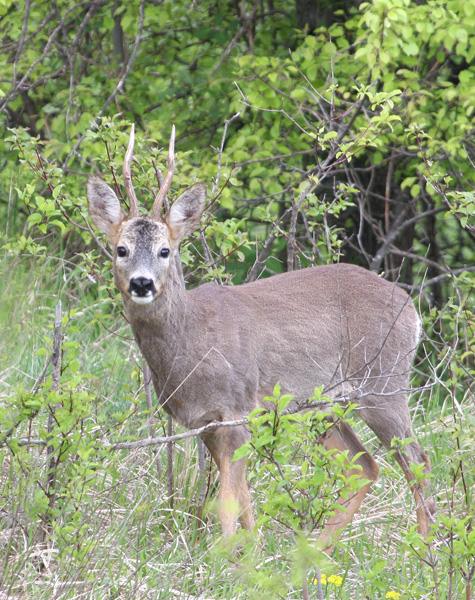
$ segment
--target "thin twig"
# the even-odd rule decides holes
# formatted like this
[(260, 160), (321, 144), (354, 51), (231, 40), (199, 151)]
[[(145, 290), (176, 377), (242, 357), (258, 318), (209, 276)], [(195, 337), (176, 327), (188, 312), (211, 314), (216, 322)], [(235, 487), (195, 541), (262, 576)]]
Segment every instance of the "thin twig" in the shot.
[(207, 460), (206, 447), (203, 441), (200, 437), (197, 437), (197, 443), (198, 459), (200, 475), (199, 485), (197, 497), (197, 514), (198, 518), (202, 518), (203, 509), (206, 498), (207, 490), (206, 480), (207, 464)]
[[(148, 419), (148, 424), (151, 439), (156, 437), (156, 431), (154, 427), (154, 420), (152, 398), (152, 388), (151, 381), (152, 383), (151, 371), (145, 359), (143, 359), (143, 368), (144, 386), (147, 408), (149, 414)], [(161, 457), (156, 448), (154, 452), (158, 478), (161, 478), (163, 471), (163, 467)]]
[(173, 436), (173, 421), (171, 415), (168, 415), (167, 431), (168, 437), (166, 442), (167, 446), (167, 485), (169, 504), (172, 509), (173, 507), (174, 486), (173, 477), (173, 438), (177, 436)]
[(294, 257), (296, 246), (296, 236), (297, 222), (298, 214), (299, 210), (297, 205), (293, 194), (293, 190), (291, 190), (291, 214), (289, 230), (287, 248), (287, 271), (293, 271), (294, 267)]
[(140, 15), (138, 25), (138, 29), (132, 53), (120, 79), (111, 95), (107, 99), (92, 122), (91, 127), (81, 136), (64, 161), (62, 167), (63, 170), (65, 170), (71, 159), (77, 152), (82, 143), (87, 136), (89, 131), (92, 131), (97, 128), (100, 120), (107, 108), (115, 99), (117, 95), (123, 91), (125, 82), (130, 72), (135, 61), (140, 43), (142, 39), (143, 26), (145, 14), (145, 0), (141, 0), (139, 12)]
[[(51, 444), (52, 438), (52, 433), (55, 421), (54, 415), (56, 406), (54, 404), (48, 407), (50, 412), (48, 419), (46, 443), (47, 445), (47, 463), (46, 484), (45, 488), (48, 499), (48, 506), (43, 517), (43, 525), (39, 532), (40, 543), (43, 542), (48, 534), (50, 522), (51, 510), (53, 508), (55, 497), (55, 488), (58, 459), (60, 448), (56, 448)], [(62, 305), (61, 300), (58, 300), (55, 313), (55, 317), (53, 337), (52, 361), (52, 379), (51, 392), (58, 392), (60, 388), (60, 381), (62, 357)]]

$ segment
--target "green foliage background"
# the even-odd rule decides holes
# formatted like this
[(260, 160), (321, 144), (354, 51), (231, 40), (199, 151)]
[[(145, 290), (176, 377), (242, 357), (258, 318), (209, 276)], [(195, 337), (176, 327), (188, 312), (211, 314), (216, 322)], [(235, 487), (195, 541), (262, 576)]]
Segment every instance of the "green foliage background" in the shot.
[[(156, 169), (166, 169), (166, 149), (172, 124), (177, 128), (177, 170), (170, 200), (195, 181), (207, 182), (210, 202), (201, 229), (182, 250), (188, 286), (207, 280), (232, 284), (311, 264), (340, 260), (361, 264), (404, 286), (417, 301), (426, 333), (415, 370), (413, 399), (419, 435), (424, 438), (436, 472), (435, 488), (442, 514), (427, 555), (405, 520), (410, 498), (367, 540), (357, 533), (354, 551), (344, 538), (332, 570), (346, 578), (342, 587), (327, 585), (327, 597), (382, 598), (392, 590), (407, 598), (469, 597), (474, 571), (473, 521), (474, 373), (474, 237), (475, 11), (464, 0), (378, 0), (340, 4), (272, 1), (88, 0), (0, 0), (0, 120), (4, 132), (0, 140), (0, 395), (1, 518), (3, 522), (0, 590), (37, 597), (74, 597), (76, 580), (94, 597), (197, 597), (207, 589), (212, 597), (255, 597), (267, 589), (268, 597), (302, 597), (306, 590), (285, 574), (295, 571), (294, 550), (320, 568), (311, 551), (277, 528), (268, 530), (266, 558), (245, 555), (252, 578), (229, 578), (227, 557), (198, 537), (199, 526), (189, 510), (197, 485), (192, 447), (184, 445), (175, 458), (175, 511), (168, 506), (163, 475), (151, 476), (156, 454), (98, 452), (96, 440), (147, 437), (150, 415), (143, 393), (142, 365), (111, 283), (110, 265), (88, 227), (85, 182), (89, 173), (100, 172), (120, 193), (121, 169), (131, 123), (137, 124), (134, 183), (143, 206), (150, 202), (158, 186)], [(59, 297), (63, 304), (63, 366), (59, 391), (54, 389), (47, 358), (51, 355), (53, 311)], [(17, 444), (28, 437), (40, 439), (56, 452), (56, 491), (53, 497), (43, 483), (49, 463), (43, 449)], [(372, 500), (366, 518), (395, 501), (387, 495), (398, 477), (389, 464), (383, 467), (383, 484)], [(257, 471), (253, 471), (257, 503), (265, 504)], [(193, 531), (185, 545), (181, 545), (183, 529)], [(164, 423), (155, 416), (154, 426), (164, 433)], [(47, 422), (58, 405), (52, 431)], [(402, 539), (394, 532), (409, 531)]]

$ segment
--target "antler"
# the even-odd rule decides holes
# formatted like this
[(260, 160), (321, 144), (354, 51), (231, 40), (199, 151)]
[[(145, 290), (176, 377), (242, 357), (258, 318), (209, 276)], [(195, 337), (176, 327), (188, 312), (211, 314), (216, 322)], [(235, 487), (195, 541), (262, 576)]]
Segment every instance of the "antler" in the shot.
[(155, 220), (160, 218), (161, 209), (165, 198), (170, 189), (174, 173), (174, 157), (175, 135), (175, 127), (173, 124), (170, 138), (168, 158), (168, 171), (163, 183), (154, 201), (152, 209), (152, 216)]
[(127, 151), (125, 155), (123, 167), (123, 172), (124, 184), (128, 198), (130, 202), (130, 216), (135, 217), (139, 216), (139, 208), (137, 198), (133, 186), (131, 174), (131, 164), (133, 157), (133, 153), (135, 137), (134, 138), (135, 126), (132, 123)]

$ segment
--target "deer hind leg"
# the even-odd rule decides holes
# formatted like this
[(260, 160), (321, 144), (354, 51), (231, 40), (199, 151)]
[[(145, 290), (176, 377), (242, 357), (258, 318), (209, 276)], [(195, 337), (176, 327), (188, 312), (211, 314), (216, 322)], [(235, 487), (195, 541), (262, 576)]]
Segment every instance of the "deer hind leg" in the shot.
[(426, 539), (430, 532), (430, 524), (436, 511), (435, 501), (430, 494), (430, 485), (428, 479), (424, 479), (416, 484), (414, 475), (410, 469), (410, 463), (423, 464), (425, 473), (430, 474), (431, 470), (430, 461), (416, 441), (405, 447), (403, 451), (397, 450), (395, 457), (401, 467), (408, 482), (415, 499), (416, 507), (416, 513), (418, 525), (418, 532)]
[[(430, 460), (416, 440), (401, 449), (397, 450), (395, 456), (408, 482), (415, 499), (418, 530), (421, 535), (427, 538), (430, 531), (430, 524), (436, 511), (435, 501), (431, 495), (429, 480), (425, 479), (415, 484), (415, 478), (410, 468), (411, 463), (424, 464), (424, 472), (429, 475), (431, 471)], [(383, 404), (379, 403), (378, 408), (364, 408), (359, 414), (387, 448), (391, 448), (391, 443), (394, 438), (402, 440), (409, 438), (414, 438), (406, 396), (401, 395)]]
[(351, 520), (361, 504), (365, 496), (378, 477), (379, 471), (377, 463), (361, 443), (349, 425), (345, 423), (335, 423), (325, 436), (323, 442), (325, 449), (335, 449), (339, 451), (347, 451), (350, 459), (354, 458), (357, 454), (362, 453), (355, 462), (362, 467), (362, 471), (354, 468), (348, 470), (348, 474), (356, 474), (370, 481), (348, 498), (339, 497), (338, 503), (344, 510), (338, 510), (329, 519), (318, 540), (323, 546), (324, 551), (329, 554), (333, 551), (334, 545), (343, 530)]
[(255, 524), (252, 512), (252, 503), (246, 479), (246, 460), (232, 461), (235, 450), (241, 446), (247, 439), (246, 429), (240, 428), (224, 428), (202, 438), (204, 441), (217, 465), (220, 472), (220, 488), (218, 502), (218, 513), (223, 533), (226, 538), (230, 538), (235, 534), (237, 527), (237, 521), (241, 522), (243, 528), (250, 531), (254, 528)]

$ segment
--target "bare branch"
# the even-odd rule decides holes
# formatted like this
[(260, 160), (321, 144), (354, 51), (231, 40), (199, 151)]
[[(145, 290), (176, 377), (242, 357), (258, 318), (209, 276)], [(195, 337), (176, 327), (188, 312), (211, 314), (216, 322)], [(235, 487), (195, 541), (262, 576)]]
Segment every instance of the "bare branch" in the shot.
[(448, 278), (456, 277), (464, 273), (475, 272), (475, 266), (470, 267), (463, 267), (449, 271), (433, 277), (430, 279), (426, 280), (420, 285), (415, 285), (405, 284), (401, 282), (396, 283), (398, 286), (411, 292), (421, 293), (424, 289)]
[[(250, 423), (250, 418), (246, 417), (245, 418), (229, 421), (213, 421), (204, 426), (178, 434), (148, 438), (132, 442), (100, 443), (95, 444), (99, 448), (104, 448), (114, 450), (120, 450), (125, 449), (129, 450), (136, 449), (162, 444), (172, 444), (175, 442), (213, 432), (220, 428), (244, 426)], [(279, 414), (283, 415), (293, 414), (315, 408), (327, 408), (333, 404), (344, 404), (348, 403), (348, 398), (343, 396), (336, 398), (332, 398), (331, 402), (327, 400), (322, 400), (311, 402), (306, 402), (284, 410)], [(46, 445), (46, 441), (35, 439), (20, 439), (16, 440), (19, 446), (37, 445)], [(170, 425), (167, 430), (170, 431)]]
[(382, 261), (388, 252), (390, 252), (390, 248), (395, 239), (401, 234), (401, 232), (409, 226), (426, 217), (444, 211), (445, 207), (440, 207), (438, 208), (433, 208), (408, 219), (403, 219), (404, 214), (401, 212), (401, 218), (402, 222), (398, 223), (397, 226), (393, 225), (391, 230), (386, 237), (383, 243), (371, 261), (370, 268), (373, 271), (378, 271)]
[[(156, 432), (154, 426), (154, 422), (152, 398), (151, 371), (144, 357), (143, 359), (143, 367), (144, 387), (147, 406), (147, 409), (149, 413), (148, 420), (150, 435), (152, 438), (156, 437)], [(163, 467), (161, 457), (155, 449), (154, 453), (157, 470), (157, 474), (160, 479), (163, 471)]]
[(89, 129), (81, 136), (64, 161), (62, 167), (63, 171), (65, 169), (71, 159), (77, 152), (82, 143), (87, 136), (89, 131), (95, 129), (108, 106), (114, 101), (118, 94), (122, 92), (126, 80), (131, 71), (136, 58), (139, 46), (142, 39), (143, 27), (145, 15), (145, 0), (141, 0), (140, 5), (140, 15), (138, 25), (138, 29), (133, 49), (129, 60), (115, 89), (103, 105), (94, 119)]
[(268, 157), (252, 159), (246, 161), (240, 162), (235, 163), (235, 167), (241, 167), (256, 163), (269, 162), (288, 158), (292, 158), (296, 156), (308, 155), (312, 155), (316, 152), (312, 149), (308, 150), (302, 150), (293, 152), (287, 154), (275, 155)]
[(170, 439), (173, 438), (173, 420), (171, 415), (168, 415), (167, 424), (167, 431), (168, 441), (166, 442), (167, 448), (167, 482), (168, 498), (170, 507), (173, 507), (174, 486), (173, 469), (173, 441)]

